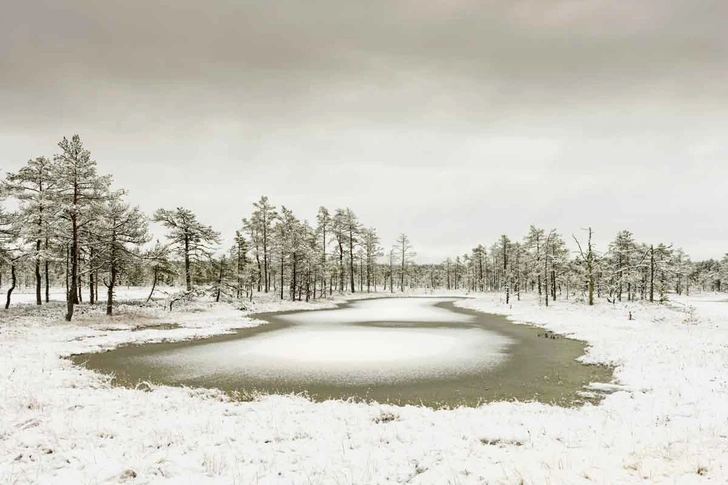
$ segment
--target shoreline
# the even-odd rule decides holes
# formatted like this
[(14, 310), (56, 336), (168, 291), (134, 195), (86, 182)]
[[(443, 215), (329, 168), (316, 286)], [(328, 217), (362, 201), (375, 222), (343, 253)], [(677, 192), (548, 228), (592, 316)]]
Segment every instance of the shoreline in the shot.
[[(419, 297), (415, 295), (403, 295), (395, 299), (429, 299), (439, 301), (433, 306), (474, 319), (470, 322), (422, 324), (411, 326), (404, 322), (393, 327), (425, 329), (430, 327), (458, 329), (477, 328), (507, 339), (509, 344), (503, 348), (504, 359), (496, 365), (463, 374), (459, 372), (446, 376), (414, 377), (403, 381), (345, 385), (302, 378), (291, 381), (283, 376), (275, 378), (237, 378), (220, 368), (221, 375), (194, 373), (194, 377), (174, 377), (176, 367), (165, 372), (155, 366), (155, 356), (181, 352), (188, 355), (209, 345), (222, 345), (274, 332), (283, 332), (300, 324), (286, 322), (284, 316), (302, 312), (298, 310), (252, 314), (248, 317), (261, 325), (238, 328), (224, 334), (198, 339), (178, 341), (169, 338), (162, 342), (121, 345), (107, 352), (73, 355), (70, 360), (91, 370), (114, 376), (116, 384), (133, 388), (141, 382), (175, 386), (186, 386), (220, 390), (234, 398), (269, 394), (304, 395), (316, 402), (331, 400), (357, 401), (397, 405), (422, 405), (437, 409), (452, 409), (460, 406), (475, 407), (490, 402), (534, 401), (568, 407), (599, 403), (604, 394), (586, 388), (589, 384), (612, 385), (612, 369), (607, 366), (578, 363), (588, 344), (582, 341), (560, 337), (543, 340), (541, 330), (535, 326), (518, 326), (501, 315), (463, 308), (455, 304), (467, 297)], [(362, 298), (337, 303), (335, 308), (307, 309), (322, 313), (350, 308), (363, 302), (371, 302), (383, 298)], [(378, 329), (378, 320), (352, 322), (353, 326)]]

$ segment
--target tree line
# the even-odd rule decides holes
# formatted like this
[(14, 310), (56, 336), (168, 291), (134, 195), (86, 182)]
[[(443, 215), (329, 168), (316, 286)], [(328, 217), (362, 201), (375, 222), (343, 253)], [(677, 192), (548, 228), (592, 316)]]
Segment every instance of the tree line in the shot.
[[(314, 226), (297, 217), (290, 208), (274, 206), (265, 195), (253, 204), (251, 215), (243, 219), (230, 248), (220, 248), (221, 233), (199, 221), (193, 212), (183, 207), (159, 209), (149, 218), (126, 200), (126, 192), (113, 186), (112, 176), (99, 174), (96, 162), (77, 134), (70, 139), (64, 137), (58, 144), (59, 151), (52, 157), (41, 156), (30, 160), (17, 172), (7, 173), (0, 185), (0, 286), (4, 277), (10, 280), (5, 306), (10, 307), (12, 295), (19, 282), (32, 280), (37, 305), (50, 302), (50, 287), (63, 286), (66, 294), (66, 320), (72, 320), (75, 306), (85, 301), (95, 305), (99, 300), (99, 286), (105, 287), (107, 314), (113, 314), (115, 289), (121, 281), (131, 284), (151, 284), (150, 300), (159, 284), (175, 284), (182, 278), (186, 294), (205, 291), (218, 300), (222, 298), (252, 299), (254, 292), (276, 292), (282, 299), (307, 300), (330, 296), (333, 292), (394, 290), (396, 285), (404, 291), (414, 254), (409, 238), (402, 233), (390, 251), (388, 265), (378, 262), (384, 254), (376, 229), (362, 224), (350, 207), (332, 211), (320, 206)], [(160, 223), (166, 230), (166, 242), (150, 246), (149, 221)]]
[[(99, 174), (96, 164), (78, 135), (60, 141), (55, 156), (30, 159), (19, 171), (6, 174), (0, 185), (0, 286), (9, 279), (5, 308), (10, 306), (12, 294), (19, 282), (34, 286), (37, 305), (50, 302), (50, 287), (63, 286), (66, 297), (66, 320), (72, 320), (75, 306), (87, 300), (90, 305), (99, 302), (99, 285), (105, 287), (107, 315), (113, 314), (115, 289), (121, 283), (152, 286), (147, 301), (151, 300), (160, 284), (184, 286), (177, 299), (204, 292), (216, 299), (252, 299), (255, 293), (272, 293), (283, 299), (308, 301), (344, 292), (400, 291), (417, 288), (465, 290), (475, 292), (500, 291), (508, 302), (526, 292), (537, 293), (547, 306), (552, 300), (580, 298), (590, 304), (602, 297), (611, 302), (631, 300), (665, 301), (669, 292), (688, 293), (693, 289), (724, 291), (728, 288), (728, 257), (694, 263), (684, 251), (665, 244), (637, 242), (630, 231), (620, 231), (603, 253), (593, 246), (591, 227), (572, 237), (578, 251), (570, 251), (562, 234), (531, 226), (524, 237), (515, 240), (504, 234), (488, 247), (482, 245), (437, 264), (416, 264), (413, 244), (405, 233), (386, 251), (375, 229), (362, 223), (351, 208), (319, 208), (313, 225), (297, 217), (290, 208), (276, 206), (264, 195), (252, 205), (250, 216), (243, 218), (229, 248), (220, 247), (221, 233), (199, 221), (193, 212), (183, 207), (157, 209), (150, 218), (128, 202), (126, 191), (114, 187), (112, 176)], [(166, 241), (152, 244), (148, 226), (150, 219), (166, 228)]]
[(688, 294), (694, 289), (705, 291), (725, 291), (728, 287), (728, 253), (719, 261), (713, 260), (693, 262), (683, 250), (664, 243), (652, 243), (638, 242), (629, 230), (620, 230), (604, 251), (600, 251), (593, 245), (593, 228), (586, 228), (582, 234), (571, 236), (577, 251), (568, 250), (565, 238), (555, 230), (547, 231), (532, 225), (524, 237), (519, 240), (503, 235), (488, 248), (480, 244), (469, 252), (428, 268), (426, 277), (433, 288), (464, 289), (471, 291), (502, 291), (507, 304), (513, 298), (519, 299), (522, 292), (536, 292), (546, 305), (559, 298), (578, 298), (593, 306), (595, 298), (604, 298), (611, 303), (640, 300), (652, 301), (666, 301), (669, 293)]

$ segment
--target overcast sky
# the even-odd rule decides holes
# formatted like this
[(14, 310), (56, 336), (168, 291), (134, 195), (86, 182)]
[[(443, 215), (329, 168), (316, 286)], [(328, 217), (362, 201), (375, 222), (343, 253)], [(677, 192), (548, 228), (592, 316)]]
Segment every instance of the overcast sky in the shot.
[(312, 222), (318, 206), (353, 208), (364, 224), (376, 227), (388, 247), (398, 232), (408, 232), (422, 260), (431, 261), (467, 251), (479, 243), (490, 244), (501, 232), (520, 239), (531, 224), (557, 229), (568, 238), (590, 224), (603, 248), (619, 229), (630, 228), (640, 241), (675, 243), (699, 260), (728, 253), (728, 42), (726, 0), (418, 0), (190, 0), (102, 2), (91, 0), (9, 1), (0, 17), (0, 170), (15, 171), (31, 157), (56, 153), (58, 140), (79, 132), (103, 173), (113, 173), (117, 186), (129, 189), (130, 199), (148, 213), (159, 207), (186, 206), (229, 238), (263, 193)]

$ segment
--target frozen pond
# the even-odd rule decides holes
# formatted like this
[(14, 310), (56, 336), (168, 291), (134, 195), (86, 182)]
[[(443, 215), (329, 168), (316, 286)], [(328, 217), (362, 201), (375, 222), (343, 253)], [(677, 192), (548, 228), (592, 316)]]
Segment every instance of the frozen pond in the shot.
[(234, 334), (189, 342), (153, 344), (126, 347), (108, 352), (74, 357), (74, 361), (104, 372), (114, 372), (122, 383), (131, 384), (143, 380), (168, 384), (219, 388), (230, 391), (305, 392), (315, 399), (352, 398), (435, 405), (473, 404), (494, 399), (537, 399), (550, 402), (570, 403), (578, 400), (577, 392), (591, 381), (608, 382), (610, 373), (607, 369), (579, 364), (574, 359), (583, 354), (583, 344), (574, 340), (542, 338), (536, 328), (509, 323), (505, 318), (455, 308), (449, 298), (398, 298), (352, 302), (334, 310), (304, 311), (257, 316), (270, 323), (251, 329), (241, 329)]

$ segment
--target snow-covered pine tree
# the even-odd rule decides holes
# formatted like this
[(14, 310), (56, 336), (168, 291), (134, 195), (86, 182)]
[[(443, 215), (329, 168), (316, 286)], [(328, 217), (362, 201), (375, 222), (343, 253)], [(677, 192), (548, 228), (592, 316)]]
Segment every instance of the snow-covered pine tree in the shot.
[(327, 208), (321, 205), (318, 210), (317, 217), (316, 235), (319, 239), (321, 263), (321, 296), (325, 297), (327, 292), (326, 288), (328, 283), (329, 289), (333, 287), (331, 280), (331, 272), (329, 268), (329, 263), (327, 258), (328, 244), (330, 242), (327, 238), (330, 234), (331, 217)]
[(380, 244), (380, 240), (374, 227), (363, 230), (362, 235), (366, 264), (366, 282), (367, 292), (371, 292), (371, 287), (374, 286), (374, 291), (376, 291), (376, 267), (377, 261), (383, 254), (383, 250)]
[(485, 290), (485, 280), (487, 265), (486, 258), (487, 254), (486, 249), (481, 243), (477, 247), (472, 249), (472, 254), (471, 259), (474, 266), (474, 275), (476, 279), (476, 288), (483, 293)]
[(243, 230), (236, 230), (233, 244), (230, 250), (230, 263), (233, 270), (235, 282), (235, 295), (238, 300), (242, 299), (243, 293), (245, 289), (244, 277), (248, 260), (247, 254), (248, 250), (248, 243), (244, 236)]
[(587, 240), (586, 251), (583, 250), (581, 244), (574, 234), (573, 237), (579, 249), (579, 255), (584, 263), (586, 283), (588, 295), (588, 303), (590, 306), (594, 305), (594, 299), (596, 266), (596, 257), (593, 249), (592, 240), (593, 232), (591, 227), (587, 227), (588, 236)]
[(124, 199), (124, 194), (121, 190), (111, 194), (102, 208), (102, 216), (99, 220), (100, 231), (99, 238), (102, 244), (101, 248), (102, 252), (98, 256), (106, 269), (107, 277), (105, 284), (107, 288), (107, 296), (106, 315), (113, 315), (114, 293), (120, 271), (129, 259), (139, 257), (131, 250), (149, 241), (147, 222), (146, 218), (137, 207), (131, 207)]
[(400, 291), (404, 293), (404, 283), (408, 265), (412, 263), (416, 254), (408, 236), (404, 233), (400, 233), (396, 240), (394, 247), (399, 262), (400, 280)]
[(354, 246), (358, 244), (359, 240), (360, 225), (357, 217), (351, 209), (347, 207), (343, 212), (343, 217), (341, 222), (345, 234), (345, 238), (348, 245), (349, 265), (349, 271), (350, 289), (353, 294), (355, 292), (354, 275)]
[(271, 280), (270, 275), (270, 237), (273, 225), (278, 216), (275, 206), (270, 203), (267, 196), (261, 196), (260, 201), (253, 203), (254, 209), (250, 221), (254, 228), (254, 232), (259, 235), (262, 250), (263, 260), (263, 273), (264, 291), (267, 293), (270, 289)]
[(10, 265), (10, 286), (7, 292), (6, 297), (5, 309), (9, 309), (12, 294), (16, 287), (17, 283), (17, 267), (22, 258), (23, 252), (21, 249), (22, 243), (21, 241), (17, 213), (8, 213), (0, 205), (0, 262)]
[(62, 152), (54, 156), (53, 176), (56, 186), (52, 196), (59, 213), (59, 223), (51, 230), (68, 248), (67, 309), (65, 320), (70, 321), (73, 316), (75, 304), (78, 298), (78, 291), (81, 232), (88, 225), (97, 219), (101, 207), (108, 197), (108, 190), (112, 177), (98, 175), (96, 162), (91, 159), (89, 150), (85, 149), (79, 135), (75, 135), (69, 140), (64, 137), (58, 144)]
[(532, 274), (528, 276), (532, 282), (536, 283), (538, 291), (538, 295), (542, 296), (542, 279), (546, 276), (541, 273), (543, 268), (541, 262), (543, 241), (545, 237), (545, 231), (533, 225), (531, 225), (524, 241), (524, 245), (528, 254), (528, 267), (532, 269)]
[(346, 217), (344, 209), (338, 208), (332, 218), (332, 231), (335, 241), (337, 254), (338, 266), (337, 286), (340, 292), (344, 292), (345, 282), (345, 270), (344, 259), (348, 245), (345, 219)]
[(16, 172), (8, 174), (2, 184), (2, 189), (5, 193), (19, 201), (19, 209), (17, 213), (19, 234), (30, 246), (27, 250), (29, 258), (34, 264), (36, 299), (36, 305), (42, 305), (42, 284), (41, 267), (45, 266), (46, 302), (49, 298), (49, 261), (52, 257), (49, 253), (50, 228), (55, 222), (56, 216), (56, 206), (53, 202), (53, 195), (56, 184), (53, 175), (55, 163), (46, 157), (37, 157), (28, 161), (26, 165)]
[(155, 246), (147, 251), (143, 256), (152, 272), (152, 288), (146, 301), (149, 302), (152, 298), (160, 278), (164, 278), (176, 275), (171, 258), (171, 249), (169, 245), (163, 245), (157, 239)]
[(168, 230), (167, 237), (172, 245), (183, 259), (184, 263), (186, 291), (192, 291), (191, 265), (193, 261), (198, 261), (202, 258), (209, 258), (214, 251), (213, 245), (218, 244), (220, 239), (220, 233), (198, 221), (196, 215), (190, 210), (183, 207), (179, 207), (173, 210), (159, 209), (154, 213), (153, 221), (163, 224)]

